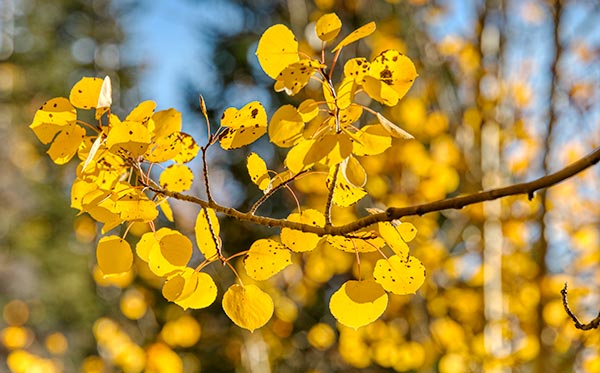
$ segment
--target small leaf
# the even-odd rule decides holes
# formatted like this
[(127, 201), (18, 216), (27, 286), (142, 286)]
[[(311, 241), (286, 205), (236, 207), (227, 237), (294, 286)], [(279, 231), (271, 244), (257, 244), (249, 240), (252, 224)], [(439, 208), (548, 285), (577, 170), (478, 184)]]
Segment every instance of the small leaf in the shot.
[(409, 248), (396, 229), (392, 223), (388, 222), (381, 222), (377, 224), (377, 229), (379, 234), (396, 255), (402, 258), (407, 258), (409, 253)]
[(352, 43), (368, 36), (374, 32), (376, 28), (375, 22), (371, 22), (362, 26), (354, 31), (343, 39), (331, 52), (335, 52), (340, 49)]
[(217, 287), (211, 276), (203, 272), (198, 272), (190, 268), (185, 268), (182, 273), (185, 283), (181, 293), (174, 302), (183, 308), (184, 310), (189, 308), (194, 309), (199, 309), (208, 307), (214, 302), (217, 296)]
[(278, 24), (269, 28), (264, 32), (259, 41), (256, 53), (260, 64), (267, 75), (275, 79), (284, 68), (293, 63), (299, 61), (298, 50), (298, 43), (292, 31), (284, 25)]
[(224, 310), (228, 317), (237, 325), (245, 329), (252, 331), (263, 326), (269, 321), (272, 316), (274, 309), (273, 301), (271, 297), (256, 286), (252, 285), (241, 286), (236, 284), (231, 286), (225, 293), (223, 297), (222, 304)]
[(59, 131), (75, 122), (76, 118), (76, 110), (66, 98), (61, 97), (52, 99), (44, 103), (37, 111), (32, 122), (29, 127), (31, 128), (39, 140), (42, 144), (47, 144), (51, 142)]
[(345, 179), (347, 181), (351, 184), (356, 187), (362, 188), (366, 184), (367, 178), (366, 172), (362, 166), (355, 157), (350, 156), (343, 161), (340, 165), (340, 169), (341, 173)]
[(304, 130), (305, 123), (301, 115), (295, 107), (291, 105), (283, 105), (274, 113), (269, 124), (268, 130), (270, 141), (280, 147), (287, 148), (295, 145), (303, 139), (302, 135)]
[[(358, 187), (348, 182), (342, 172), (341, 166), (337, 173), (336, 182), (334, 187), (333, 198), (332, 202), (338, 206), (347, 207), (354, 204), (364, 197), (367, 193), (362, 187)], [(334, 178), (334, 174), (336, 170), (336, 167), (330, 167), (329, 173), (326, 182), (326, 187), (329, 189)]]
[(373, 272), (373, 276), (378, 283), (382, 285), (385, 290), (399, 295), (414, 294), (419, 287), (423, 284), (425, 277), (425, 269), (419, 260), (413, 256), (409, 256), (407, 260), (395, 255), (386, 259), (381, 259), (377, 261)]
[(402, 129), (379, 113), (377, 113), (377, 117), (379, 121), (382, 126), (391, 136), (402, 139), (414, 139), (414, 136), (407, 132)]
[(105, 76), (104, 80), (103, 80), (99, 94), (98, 99), (96, 106), (96, 111), (95, 118), (98, 119), (106, 112), (107, 112), (112, 104), (112, 87), (111, 80), (109, 76)]
[(257, 101), (252, 101), (239, 110), (235, 108), (230, 108), (226, 109), (221, 118), (221, 125), (227, 128), (220, 137), (220, 143), (222, 148), (226, 150), (235, 149), (249, 144), (255, 141), (266, 133), (267, 125), (267, 118), (265, 110), (261, 103)]
[(219, 240), (220, 227), (218, 219), (214, 210), (206, 208), (202, 208), (197, 217), (195, 225), (195, 235), (197, 244), (201, 252), (207, 260), (213, 261), (218, 258), (218, 246), (214, 239)]
[(260, 281), (268, 279), (288, 266), (291, 262), (291, 254), (282, 244), (270, 239), (262, 239), (254, 242), (251, 247), (248, 253), (244, 258), (243, 262), (248, 275), (255, 280)]
[(179, 143), (179, 153), (171, 159), (177, 163), (185, 163), (189, 162), (195, 158), (200, 148), (199, 146), (191, 135), (181, 132), (177, 133), (177, 140)]
[(370, 155), (375, 155), (383, 153), (386, 150), (391, 147), (392, 142), (390, 133), (382, 126), (378, 124), (371, 124), (363, 127), (353, 136), (354, 140), (352, 153), (357, 156)]
[(119, 274), (130, 270), (133, 262), (133, 255), (129, 243), (120, 237), (118, 236), (113, 235), (102, 237), (99, 241), (96, 252), (97, 261), (99, 267), (106, 276)]
[(125, 122), (111, 124), (111, 128), (106, 139), (106, 145), (110, 152), (116, 154), (120, 154), (124, 153), (131, 157), (136, 157), (145, 153), (151, 143), (151, 139), (149, 131), (141, 122), (133, 121), (123, 121)]
[(194, 178), (194, 174), (187, 166), (180, 164), (173, 164), (167, 168), (161, 173), (159, 181), (161, 186), (165, 189), (174, 192), (182, 192), (190, 189)]
[(388, 300), (388, 296), (381, 285), (372, 280), (357, 281), (351, 280), (346, 282), (331, 296), (329, 305), (332, 315), (343, 325), (356, 329), (377, 320), (383, 313), (387, 307)]
[(158, 216), (158, 212), (156, 208), (156, 204), (140, 191), (136, 189), (130, 188), (123, 193), (119, 193), (119, 197), (115, 203), (115, 207), (114, 211), (119, 214), (120, 218), (124, 221), (133, 221), (146, 222), (153, 221)]
[(297, 111), (300, 115), (303, 122), (308, 122), (314, 119), (318, 115), (319, 111), (319, 106), (317, 102), (313, 99), (306, 99), (299, 105)]
[(312, 75), (319, 69), (325, 67), (325, 66), (318, 61), (310, 59), (303, 59), (287, 66), (277, 75), (275, 84), (273, 89), (277, 92), (285, 91), (288, 95), (292, 96), (296, 94), (307, 85)]
[(341, 29), (342, 25), (341, 21), (338, 16), (334, 13), (325, 14), (318, 19), (316, 23), (316, 32), (318, 37), (323, 41), (329, 41), (335, 38), (339, 33)]
[(368, 75), (364, 75), (362, 85), (364, 90), (370, 97), (388, 106), (394, 106), (405, 95), (412, 85), (417, 76), (415, 67), (411, 60), (396, 50), (385, 50), (370, 63)]
[(163, 285), (162, 290), (162, 296), (169, 301), (173, 301), (178, 298), (181, 294), (184, 288), (186, 282), (184, 278), (178, 273), (168, 278)]
[[(280, 236), (282, 243), (294, 252), (303, 252), (310, 251), (316, 248), (321, 238), (317, 234), (304, 232), (287, 228), (282, 228)], [(312, 209), (305, 209), (301, 214), (297, 213), (291, 213), (286, 220), (293, 222), (298, 222), (314, 226), (323, 227), (325, 224), (325, 217), (319, 211)]]
[(170, 109), (159, 111), (153, 114), (152, 119), (154, 122), (155, 127), (152, 134), (153, 139), (158, 139), (165, 138), (173, 134), (181, 131), (182, 125), (182, 120), (181, 113), (175, 109), (171, 108)]
[(149, 262), (149, 254), (151, 250), (154, 245), (159, 245), (159, 241), (165, 236), (174, 232), (174, 230), (167, 228), (162, 228), (155, 232), (147, 232), (142, 235), (140, 239), (136, 245), (136, 252), (139, 258), (145, 262)]
[(47, 152), (50, 157), (55, 163), (60, 165), (65, 164), (72, 159), (85, 137), (85, 130), (81, 127), (73, 123), (63, 127), (55, 138)]
[(406, 222), (400, 222), (396, 227), (400, 235), (405, 242), (409, 242), (411, 241), (416, 237), (417, 231), (413, 224)]
[(355, 83), (360, 84), (364, 76), (368, 74), (369, 70), (370, 64), (365, 58), (361, 57), (357, 58), (353, 58), (347, 61), (344, 66), (344, 76), (350, 78), (354, 79)]
[(72, 88), (70, 92), (69, 100), (74, 107), (82, 109), (92, 109), (97, 107), (101, 90), (105, 80), (94, 77), (82, 77)]
[(249, 175), (253, 183), (257, 185), (261, 191), (265, 191), (269, 186), (271, 182), (267, 168), (266, 164), (262, 158), (256, 153), (253, 152), (248, 155), (247, 160), (247, 167)]

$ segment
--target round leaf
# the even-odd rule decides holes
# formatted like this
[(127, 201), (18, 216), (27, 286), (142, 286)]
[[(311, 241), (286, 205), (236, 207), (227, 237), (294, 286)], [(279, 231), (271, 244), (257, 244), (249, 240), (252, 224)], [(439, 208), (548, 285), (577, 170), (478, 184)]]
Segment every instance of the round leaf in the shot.
[(133, 262), (133, 255), (129, 243), (120, 237), (115, 235), (101, 237), (97, 246), (96, 254), (98, 265), (102, 272), (106, 275), (114, 275), (129, 271)]
[(417, 258), (410, 256), (406, 259), (394, 255), (386, 259), (382, 259), (378, 260), (375, 266), (373, 274), (375, 281), (382, 285), (385, 290), (399, 295), (410, 294), (414, 294), (419, 287), (423, 284), (425, 277), (425, 269), (421, 263)]
[(250, 277), (258, 281), (266, 280), (282, 270), (291, 263), (291, 254), (282, 244), (270, 239), (262, 239), (254, 242), (251, 247), (248, 253), (244, 258), (243, 262), (247, 273)]
[(372, 280), (359, 281), (351, 280), (344, 283), (331, 297), (329, 305), (331, 313), (341, 324), (355, 329), (368, 324), (378, 319), (383, 313), (387, 307), (388, 300), (388, 296), (381, 285)]
[(259, 41), (256, 53), (260, 64), (267, 75), (274, 79), (287, 66), (299, 60), (298, 51), (298, 43), (292, 31), (284, 25), (278, 24), (269, 28), (264, 32)]
[(222, 304), (224, 310), (228, 317), (237, 325), (248, 330), (252, 331), (263, 326), (269, 321), (272, 316), (274, 309), (273, 301), (271, 297), (256, 286), (252, 285), (241, 286), (236, 284), (231, 286), (225, 293), (223, 297)]
[(325, 41), (329, 41), (335, 38), (339, 33), (341, 29), (342, 25), (341, 21), (338, 16), (334, 13), (329, 13), (322, 16), (317, 20), (316, 25), (316, 31), (317, 35), (321, 40)]

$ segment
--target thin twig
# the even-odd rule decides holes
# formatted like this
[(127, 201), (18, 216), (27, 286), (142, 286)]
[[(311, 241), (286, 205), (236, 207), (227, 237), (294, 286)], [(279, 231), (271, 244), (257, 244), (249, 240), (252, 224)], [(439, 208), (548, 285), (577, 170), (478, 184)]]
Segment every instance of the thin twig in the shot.
[(332, 224), (331, 215), (335, 190), (338, 176), (338, 173), (340, 168), (340, 164), (337, 164), (335, 167), (329, 188), (329, 192), (327, 198), (325, 209), (325, 220), (326, 218), (325, 226), (331, 226)]
[(566, 312), (573, 321), (576, 328), (582, 330), (586, 330), (597, 329), (600, 325), (600, 311), (596, 318), (587, 323), (581, 323), (575, 315), (571, 310), (568, 304), (567, 295), (567, 284), (566, 281), (562, 290), (561, 289), (562, 300), (563, 306)]

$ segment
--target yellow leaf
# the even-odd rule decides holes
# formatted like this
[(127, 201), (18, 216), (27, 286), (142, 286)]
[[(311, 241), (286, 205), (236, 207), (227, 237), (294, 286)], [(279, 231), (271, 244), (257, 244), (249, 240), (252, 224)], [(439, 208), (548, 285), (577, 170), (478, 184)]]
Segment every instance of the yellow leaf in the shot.
[(158, 196), (157, 199), (156, 205), (162, 210), (163, 214), (168, 221), (173, 222), (174, 222), (173, 213), (173, 212), (167, 198), (163, 196)]
[(345, 180), (349, 182), (353, 186), (361, 188), (365, 185), (367, 180), (367, 176), (366, 172), (362, 166), (355, 157), (350, 156), (340, 163), (340, 170)]
[(261, 103), (257, 101), (252, 101), (239, 110), (231, 107), (225, 110), (221, 119), (221, 125), (227, 128), (220, 137), (220, 143), (223, 149), (228, 150), (238, 148), (249, 144), (255, 141), (266, 133), (267, 125), (267, 118), (265, 110)]
[(361, 84), (364, 76), (368, 74), (369, 70), (370, 63), (363, 57), (353, 58), (347, 61), (344, 66), (344, 76), (348, 78), (352, 78), (356, 84)]
[(58, 134), (55, 138), (47, 152), (51, 159), (57, 164), (61, 165), (67, 163), (74, 156), (85, 137), (85, 130), (81, 127), (73, 123), (63, 126)]
[(413, 224), (406, 222), (400, 222), (396, 227), (400, 235), (405, 242), (409, 242), (411, 241), (416, 237), (417, 231)]
[(319, 105), (315, 100), (311, 99), (306, 99), (299, 105), (297, 111), (301, 117), (303, 122), (308, 122), (314, 119), (318, 115), (319, 111)]
[(340, 49), (350, 44), (363, 38), (368, 36), (374, 32), (376, 28), (375, 22), (371, 22), (362, 26), (354, 31), (343, 39), (331, 52), (335, 52)]
[(99, 267), (106, 276), (114, 275), (129, 271), (133, 262), (133, 255), (129, 243), (120, 237), (118, 236), (113, 235), (102, 237), (99, 241), (96, 252), (97, 261)]
[(285, 164), (288, 169), (294, 174), (301, 172), (302, 170), (310, 168), (315, 162), (309, 162), (305, 159), (308, 152), (314, 144), (316, 140), (304, 140), (295, 145), (288, 153), (285, 160)]
[(37, 137), (43, 144), (47, 144), (51, 142), (59, 131), (75, 122), (76, 118), (76, 110), (66, 98), (61, 97), (52, 99), (44, 103), (37, 111), (32, 122), (29, 127), (31, 128)]
[(142, 102), (135, 107), (127, 116), (124, 121), (131, 122), (138, 122), (146, 126), (152, 117), (156, 108), (156, 102), (149, 100)]
[(268, 279), (285, 268), (291, 263), (291, 254), (282, 244), (270, 239), (262, 239), (254, 242), (251, 247), (247, 255), (244, 257), (243, 262), (248, 275), (255, 280), (260, 281)]
[(380, 125), (376, 124), (368, 125), (363, 127), (353, 136), (354, 140), (352, 153), (358, 156), (369, 155), (374, 155), (383, 153), (386, 150), (391, 147), (392, 142), (390, 133)]
[(295, 107), (291, 105), (283, 105), (274, 113), (269, 124), (268, 131), (270, 141), (280, 147), (287, 148), (295, 145), (304, 138), (302, 136), (304, 129), (304, 121), (301, 115)]
[[(357, 85), (353, 79), (348, 77), (345, 77), (338, 87), (337, 92), (336, 104), (339, 109), (346, 109), (352, 105)], [(362, 107), (355, 105), (360, 111), (362, 114)]]
[(188, 238), (177, 231), (171, 230), (158, 239), (158, 245), (154, 244), (152, 245), (148, 254), (148, 262), (151, 271), (158, 276), (164, 276), (181, 269), (187, 265), (192, 255), (192, 243)]
[(383, 313), (387, 307), (388, 300), (388, 296), (381, 285), (372, 280), (359, 281), (351, 280), (346, 282), (331, 296), (329, 305), (332, 315), (343, 325), (356, 329), (377, 320)]
[(267, 168), (266, 164), (262, 158), (256, 153), (253, 152), (248, 155), (247, 160), (247, 167), (249, 175), (253, 183), (257, 185), (259, 189), (265, 191), (269, 186), (271, 182)]
[[(333, 195), (333, 203), (338, 206), (347, 207), (354, 204), (364, 197), (367, 193), (362, 187), (358, 187), (348, 182), (344, 176), (340, 167), (337, 174)], [(331, 166), (326, 181), (326, 187), (329, 189), (331, 185), (336, 168)]]
[(178, 273), (168, 278), (163, 285), (162, 290), (162, 296), (169, 301), (173, 301), (178, 298), (181, 294), (185, 285), (185, 279)]
[(299, 61), (298, 50), (298, 43), (293, 33), (285, 25), (277, 24), (269, 28), (264, 32), (259, 41), (256, 53), (260, 64), (267, 75), (275, 79), (284, 68), (293, 63)]
[(182, 192), (190, 189), (194, 178), (194, 174), (192, 172), (187, 166), (180, 164), (173, 164), (167, 168), (161, 173), (159, 181), (161, 186), (165, 189), (174, 192)]
[(185, 281), (185, 284), (181, 293), (174, 302), (184, 309), (199, 309), (208, 307), (214, 302), (217, 296), (217, 287), (211, 276), (203, 272), (197, 272), (190, 268), (185, 268), (181, 274)]
[[(310, 251), (317, 247), (321, 237), (313, 233), (308, 233), (290, 229), (288, 228), (282, 228), (280, 237), (283, 244), (293, 251), (298, 252), (303, 252)], [(301, 214), (297, 213), (293, 213), (288, 216), (287, 220), (294, 222), (298, 222), (314, 226), (323, 227), (325, 224), (325, 217), (319, 211), (312, 209), (306, 209)]]
[(315, 60), (309, 59), (303, 59), (287, 66), (277, 75), (275, 84), (273, 89), (277, 92), (285, 91), (288, 95), (292, 96), (296, 94), (307, 85), (312, 75), (319, 69), (326, 66)]
[(388, 50), (383, 52), (370, 63), (368, 75), (363, 76), (363, 88), (370, 97), (388, 106), (394, 106), (405, 95), (412, 85), (417, 75), (415, 67), (411, 60), (396, 50)]
[(222, 302), (223, 308), (228, 317), (237, 325), (245, 329), (252, 331), (263, 326), (269, 321), (272, 316), (274, 308), (272, 298), (267, 294), (254, 285), (241, 286), (236, 284), (231, 286), (224, 294)]
[(402, 139), (414, 139), (414, 136), (407, 132), (402, 129), (379, 113), (377, 113), (377, 117), (379, 121), (382, 126), (391, 136)]
[(177, 133), (177, 139), (179, 143), (179, 153), (171, 159), (177, 163), (185, 163), (189, 162), (195, 158), (200, 148), (197, 144), (193, 137), (188, 134), (181, 132)]
[[(346, 133), (343, 132), (339, 134), (329, 134), (324, 136), (320, 136), (307, 153), (305, 160), (308, 162), (319, 162), (331, 167), (340, 163), (351, 154), (352, 148), (352, 142), (350, 138)], [(318, 158), (325, 154), (323, 158)]]
[(217, 259), (219, 250), (218, 246), (215, 240), (219, 240), (220, 227), (218, 219), (214, 210), (206, 208), (202, 208), (197, 217), (195, 225), (195, 235), (197, 244), (201, 252), (207, 260), (213, 261)]
[(84, 77), (76, 83), (72, 88), (70, 92), (69, 100), (73, 106), (82, 109), (87, 109), (85, 110), (96, 108), (98, 103), (101, 90), (104, 83), (103, 79), (94, 77)]
[(97, 110), (100, 109), (109, 109), (112, 104), (112, 87), (111, 80), (109, 76), (105, 76), (103, 80), (99, 94), (98, 100), (96, 106), (96, 119), (98, 119), (103, 115), (103, 110)]
[(396, 255), (402, 258), (407, 258), (409, 253), (409, 247), (402, 238), (397, 230), (392, 223), (388, 222), (381, 222), (377, 224), (377, 229), (379, 234), (384, 240)]
[(316, 32), (318, 37), (323, 41), (329, 41), (335, 38), (339, 33), (341, 29), (342, 25), (341, 21), (338, 16), (334, 13), (325, 14), (318, 19), (316, 23)]
[(386, 259), (382, 259), (378, 260), (375, 266), (373, 274), (375, 281), (382, 285), (385, 290), (399, 295), (410, 294), (414, 294), (419, 287), (423, 284), (425, 277), (425, 269), (421, 263), (417, 258), (410, 256), (406, 259), (394, 255)]
[(137, 189), (129, 189), (119, 197), (115, 204), (115, 212), (119, 214), (120, 218), (124, 221), (139, 221), (144, 222), (153, 221), (158, 215), (155, 203)]
[(155, 127), (153, 131), (152, 138), (155, 140), (168, 137), (173, 134), (181, 131), (182, 125), (182, 118), (180, 112), (172, 108), (160, 111), (155, 113), (152, 117)]
[(132, 157), (136, 157), (145, 153), (149, 146), (151, 141), (149, 130), (141, 123), (136, 121), (124, 121), (124, 122), (112, 124), (106, 141), (106, 145), (110, 152), (115, 154), (126, 155)]
[(149, 254), (151, 250), (154, 245), (159, 245), (159, 241), (165, 236), (174, 232), (174, 230), (167, 228), (162, 228), (155, 232), (147, 232), (142, 235), (140, 239), (136, 245), (136, 252), (139, 258), (145, 262), (149, 262)]

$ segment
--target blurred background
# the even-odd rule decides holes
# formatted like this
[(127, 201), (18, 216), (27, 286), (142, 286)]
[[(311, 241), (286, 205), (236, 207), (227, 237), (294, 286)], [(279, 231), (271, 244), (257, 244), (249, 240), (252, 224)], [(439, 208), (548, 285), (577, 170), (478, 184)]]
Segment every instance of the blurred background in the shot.
[[(310, 86), (296, 98), (273, 92), (273, 81), (262, 72), (254, 54), (260, 34), (272, 24), (285, 23), (296, 33), (302, 51), (314, 55), (314, 20), (334, 10), (343, 21), (343, 35), (372, 20), (378, 24), (374, 35), (343, 50), (341, 60), (361, 55), (370, 59), (387, 49), (399, 49), (415, 62), (419, 76), (406, 98), (383, 114), (417, 138), (399, 143), (382, 155), (360, 160), (368, 171), (367, 196), (356, 208), (334, 210), (346, 220), (365, 215), (364, 207), (405, 206), (528, 180), (558, 170), (600, 145), (598, 93), (600, 86), (600, 7), (596, 1), (488, 0), (484, 1), (382, 0), (322, 0), (252, 1), (182, 0), (161, 1), (59, 0), (0, 0), (0, 345), (0, 371), (29, 372), (270, 372), (416, 371), (421, 372), (600, 372), (600, 335), (575, 329), (562, 307), (560, 291), (568, 281), (570, 305), (583, 322), (597, 316), (600, 306), (600, 173), (597, 166), (532, 198), (516, 197), (408, 219), (419, 231), (410, 251), (427, 267), (427, 280), (415, 296), (392, 296), (383, 318), (357, 331), (337, 325), (327, 306), (332, 292), (358, 272), (354, 256), (323, 246), (299, 258), (281, 274), (261, 285), (275, 300), (275, 316), (265, 327), (253, 333), (234, 327), (217, 302), (207, 309), (186, 312), (162, 299), (159, 282), (140, 263), (134, 272), (107, 281), (97, 274), (94, 251), (99, 232), (95, 222), (69, 208), (75, 165), (56, 167), (28, 127), (37, 108), (50, 97), (67, 96), (72, 85), (83, 76), (111, 76), (113, 83), (113, 112), (122, 117), (141, 100), (153, 99), (160, 109), (174, 107), (183, 113), (184, 129), (202, 143), (205, 125), (198, 110), (198, 95), (204, 96), (214, 126), (225, 108), (259, 99), (271, 115), (279, 105), (321, 95), (319, 86)], [(277, 171), (286, 153), (270, 145), (266, 136), (248, 149), (226, 152), (214, 148), (209, 158), (211, 181), (217, 202), (246, 210), (261, 194), (249, 181), (244, 160), (249, 150), (259, 153)], [(224, 248), (230, 254), (247, 249), (253, 241), (278, 232), (222, 219)], [(311, 175), (293, 184), (303, 206), (322, 207), (326, 198), (322, 175)], [(295, 207), (294, 199), (282, 192), (260, 208), (260, 214), (283, 218)], [(192, 236), (196, 209), (174, 202), (176, 227)], [(222, 293), (235, 279), (215, 265), (210, 270)], [(378, 257), (363, 255), (360, 268), (366, 273)], [(142, 234), (147, 227), (133, 227), (132, 236)], [(195, 185), (192, 193), (202, 196), (202, 185)], [(200, 176), (201, 164), (191, 163)]]

